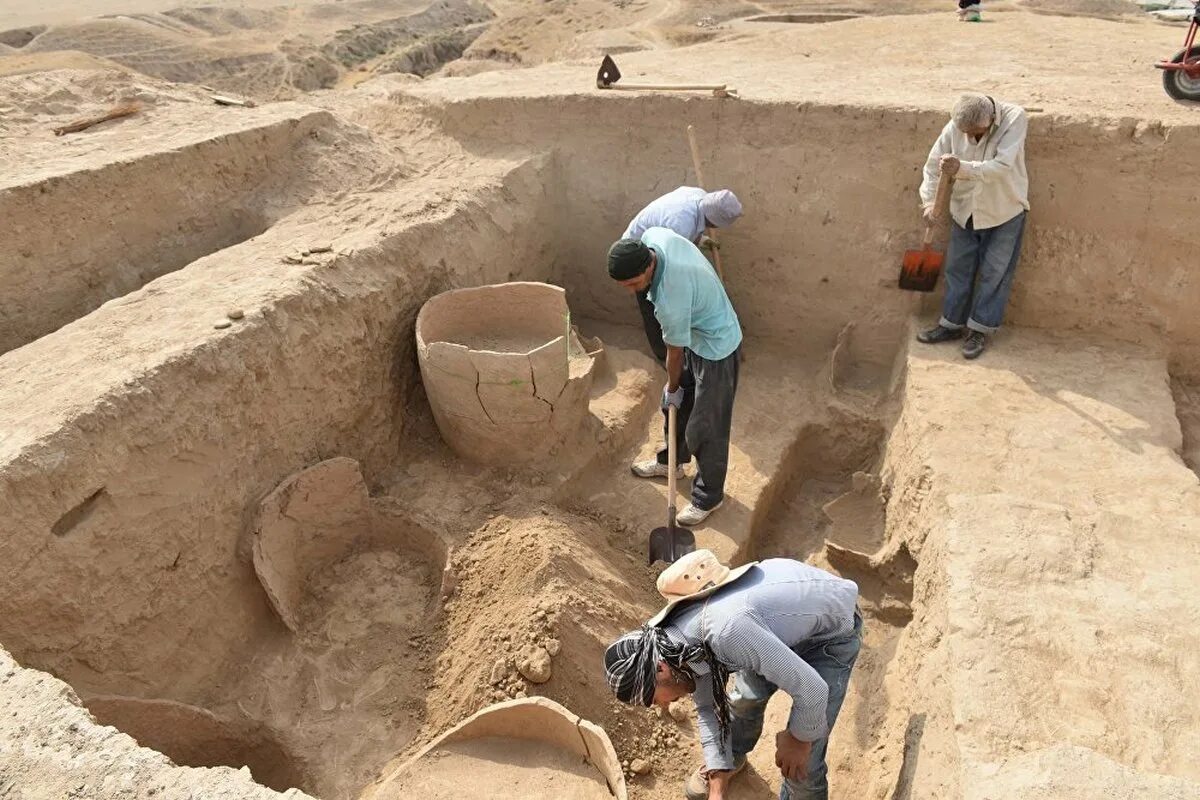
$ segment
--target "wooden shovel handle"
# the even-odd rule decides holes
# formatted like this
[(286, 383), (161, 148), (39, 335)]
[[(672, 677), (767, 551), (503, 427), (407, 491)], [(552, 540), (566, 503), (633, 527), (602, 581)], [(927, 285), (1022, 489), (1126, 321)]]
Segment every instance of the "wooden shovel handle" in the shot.
[(710, 91), (714, 92), (731, 91), (726, 84), (713, 85), (699, 84), (621, 84), (611, 83), (609, 84), (599, 84), (597, 88), (628, 91)]
[(677, 415), (677, 408), (672, 404), (668, 404), (668, 515), (670, 526), (674, 526), (676, 495), (677, 452), (676, 447)]
[[(944, 172), (940, 172), (932, 209), (934, 217), (939, 223), (947, 216), (954, 178)], [(923, 239), (923, 249), (929, 249), (934, 235), (934, 225), (927, 223)]]
[[(695, 133), (694, 126), (689, 124), (687, 131), (692, 158), (698, 186), (703, 189), (704, 183)], [(714, 263), (719, 279), (724, 283), (723, 270), (719, 248), (713, 247), (711, 251), (714, 259)], [(706, 234), (715, 244), (717, 240), (715, 229), (706, 225)]]
[(937, 192), (934, 196), (934, 208), (940, 216), (946, 216), (946, 212), (950, 206), (950, 189), (954, 184), (954, 176), (943, 173), (938, 173), (937, 178)]

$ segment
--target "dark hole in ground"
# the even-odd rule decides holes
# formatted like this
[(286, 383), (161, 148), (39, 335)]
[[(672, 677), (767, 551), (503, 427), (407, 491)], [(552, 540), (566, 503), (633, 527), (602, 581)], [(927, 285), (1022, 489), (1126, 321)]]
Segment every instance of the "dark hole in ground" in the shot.
[(22, 49), (47, 29), (45, 26), (33, 26), (29, 27), (7, 30), (0, 33), (0, 43), (16, 49)]
[(859, 14), (813, 13), (807, 14), (778, 14), (764, 15), (748, 18), (747, 22), (791, 23), (802, 24), (812, 24), (834, 22), (857, 18)]
[(257, 782), (279, 791), (295, 788), (306, 789), (308, 782), (307, 770), (279, 742), (268, 728), (252, 721), (223, 719), (202, 708), (167, 700), (112, 696), (101, 696), (86, 701), (87, 708), (100, 723), (114, 727), (131, 736), (142, 746), (162, 753), (181, 766), (204, 767), (226, 766), (234, 768), (248, 767)]

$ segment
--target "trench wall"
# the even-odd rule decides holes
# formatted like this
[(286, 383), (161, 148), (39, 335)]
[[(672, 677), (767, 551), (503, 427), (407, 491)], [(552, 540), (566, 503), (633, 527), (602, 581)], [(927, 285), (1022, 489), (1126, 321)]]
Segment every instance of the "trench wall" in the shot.
[[(185, 700), (208, 681), (221, 661), (278, 628), (253, 574), (242, 533), (257, 500), (288, 474), (335, 454), (359, 459), (368, 475), (393, 463), (403, 431), (405, 402), (416, 381), (412, 326), (422, 301), (445, 288), (514, 279), (545, 280), (558, 254), (538, 227), (557, 202), (541, 185), (554, 182), (545, 159), (515, 163), (450, 205), (393, 228), (369, 246), (342, 252), (325, 267), (306, 268), (281, 263), (279, 255), (295, 250), (296, 233), (283, 224), (234, 250), (209, 256), (70, 326), (0, 358), (0, 385), (21, 374), (45, 377), (47, 358), (85, 358), (73, 344), (104, 342), (111, 356), (103, 363), (84, 361), (61, 380), (35, 377), (22, 399), (11, 390), (4, 416), (16, 422), (0, 439), (0, 562), (9, 565), (0, 589), (0, 640), (25, 665), (51, 671), (86, 694), (111, 692)], [(244, 304), (247, 319), (226, 331), (214, 331), (209, 318), (182, 319), (173, 304), (181, 297), (206, 291), (215, 310)], [(123, 327), (122, 311), (135, 302), (145, 326)], [(41, 413), (23, 420), (15, 411), (38, 403)], [(178, 318), (177, 325), (152, 329), (151, 321)]]
[[(922, 307), (922, 298), (894, 288), (902, 252), (920, 245), (917, 193), (923, 161), (948, 115), (943, 111), (715, 100), (709, 98), (564, 96), (544, 98), (440, 97), (436, 85), (416, 90), (448, 131), (482, 152), (500, 148), (554, 148), (565, 174), (563, 251), (566, 285), (578, 313), (633, 324), (638, 321), (633, 303), (610, 285), (604, 270), (604, 252), (639, 208), (655, 196), (693, 180), (685, 126), (695, 124), (708, 185), (735, 189), (745, 206), (744, 218), (721, 234), (727, 284), (747, 332), (830, 347), (845, 324), (854, 322), (854, 357), (890, 365), (908, 314)], [(1167, 127), (1132, 120), (1085, 120), (1034, 114), (1028, 142), (1032, 213), (1008, 319), (1017, 325), (1102, 331), (1108, 336), (1167, 349), (1177, 362), (1193, 363), (1200, 344), (1200, 275), (1193, 268), (1190, 217), (1200, 191), (1200, 162), (1192, 157), (1200, 140), (1200, 127)], [(927, 312), (937, 310), (941, 295), (924, 301)]]
[(235, 120), (214, 122), (231, 128), (218, 137), (198, 131), (188, 140), (159, 144), (157, 151), (132, 154), (90, 169), (59, 171), (52, 166), (31, 165), (30, 178), (23, 183), (0, 188), (0, 219), (5, 220), (6, 246), (0, 250), (0, 353), (19, 347), (82, 316), (101, 305), (204, 256), (262, 233), (280, 214), (279, 201), (287, 198), (286, 186), (303, 182), (305, 145), (316, 130), (333, 122), (329, 113), (291, 104), (279, 104)]

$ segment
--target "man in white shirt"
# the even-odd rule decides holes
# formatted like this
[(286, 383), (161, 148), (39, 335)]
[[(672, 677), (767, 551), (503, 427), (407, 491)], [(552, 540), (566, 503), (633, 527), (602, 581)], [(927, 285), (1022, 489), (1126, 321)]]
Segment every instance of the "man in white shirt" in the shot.
[(932, 344), (960, 339), (966, 334), (962, 349), (964, 358), (975, 359), (985, 350), (988, 336), (999, 330), (1018, 261), (1028, 208), (1028, 179), (1024, 155), (1028, 121), (1023, 108), (979, 94), (964, 94), (953, 108), (952, 118), (933, 145), (924, 168), (924, 177), (919, 192), (926, 220), (935, 223), (933, 202), (940, 171), (955, 177), (950, 203), (951, 235), (944, 272), (946, 286), (939, 325), (918, 334), (918, 341)]
[[(742, 215), (741, 203), (733, 192), (725, 189), (711, 192), (695, 187), (683, 186), (655, 199), (639, 212), (629, 224), (621, 239), (640, 240), (645, 231), (655, 227), (666, 228), (699, 246), (708, 244), (704, 235), (706, 227), (718, 228), (727, 227)], [(638, 292), (636, 297), (651, 350), (660, 362), (665, 362), (667, 351), (659, 324), (645, 292)]]

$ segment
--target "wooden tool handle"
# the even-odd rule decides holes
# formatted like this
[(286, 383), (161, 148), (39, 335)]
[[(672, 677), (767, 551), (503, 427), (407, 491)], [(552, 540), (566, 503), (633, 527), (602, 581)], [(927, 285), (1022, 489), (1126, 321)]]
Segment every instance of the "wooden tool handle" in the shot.
[(673, 529), (676, 512), (676, 493), (677, 453), (676, 448), (677, 410), (674, 405), (668, 405), (668, 514), (669, 524)]
[(934, 200), (934, 210), (936, 215), (940, 219), (946, 216), (949, 206), (954, 178), (950, 175), (944, 172), (940, 172), (939, 178)]
[[(694, 126), (689, 124), (687, 130), (694, 169), (696, 174), (698, 186), (704, 189), (704, 181), (700, 161)], [(719, 279), (723, 282), (723, 269), (719, 249), (715, 247), (711, 249), (713, 255), (714, 263)], [(706, 234), (715, 244), (717, 241), (715, 229), (706, 225)]]
[(692, 158), (698, 184), (700, 188), (704, 188), (704, 180), (701, 167), (697, 142), (693, 125), (688, 125), (687, 130)]
[[(944, 172), (940, 172), (934, 200), (932, 206), (933, 217), (939, 224), (947, 216), (954, 178)], [(928, 250), (933, 242), (935, 224), (926, 223), (923, 239), (923, 249)]]
[(661, 91), (729, 91), (726, 84), (716, 85), (665, 84), (610, 84), (601, 86), (598, 88), (632, 91), (656, 90)]

